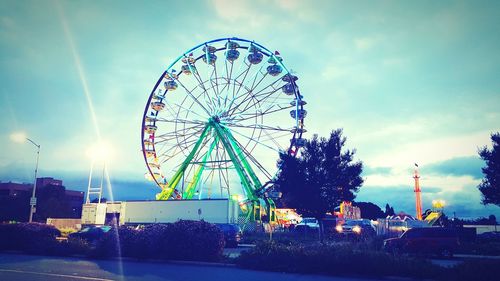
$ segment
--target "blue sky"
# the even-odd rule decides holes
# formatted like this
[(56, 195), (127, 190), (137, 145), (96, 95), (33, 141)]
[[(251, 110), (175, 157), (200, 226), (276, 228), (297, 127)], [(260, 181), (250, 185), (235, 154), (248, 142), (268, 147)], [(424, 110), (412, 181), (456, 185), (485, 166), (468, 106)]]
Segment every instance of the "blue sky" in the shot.
[(0, 179), (30, 182), (34, 163), (34, 148), (28, 144), (13, 143), (9, 138), (10, 133), (22, 131), (42, 145), (40, 175), (61, 177), (70, 188), (84, 189), (90, 165), (86, 152), (99, 138), (93, 121), (92, 108), (101, 138), (112, 148), (109, 167), (115, 198), (152, 198), (157, 190), (143, 176), (146, 170), (140, 150), (140, 129), (143, 110), (152, 87), (166, 66), (186, 50), (198, 44), (215, 38), (235, 36), (254, 40), (281, 53), (287, 66), (297, 72), (301, 92), (308, 103), (306, 123), (309, 137), (314, 133), (325, 136), (334, 128), (344, 128), (348, 147), (357, 149), (357, 158), (365, 163), (365, 183), (358, 196), (359, 200), (374, 202), (382, 206), (388, 201), (395, 209), (413, 213), (412, 170), (414, 161), (420, 164), (424, 208), (428, 208), (432, 199), (446, 199), (448, 212), (456, 212), (458, 216), (500, 215), (500, 208), (493, 206), (482, 207), (476, 186), (480, 182), (482, 162), (477, 157), (477, 148), (490, 144), (489, 134), (500, 129), (500, 4), (493, 1), (239, 1), (4, 1), (0, 1), (0, 101), (2, 108), (0, 123)]

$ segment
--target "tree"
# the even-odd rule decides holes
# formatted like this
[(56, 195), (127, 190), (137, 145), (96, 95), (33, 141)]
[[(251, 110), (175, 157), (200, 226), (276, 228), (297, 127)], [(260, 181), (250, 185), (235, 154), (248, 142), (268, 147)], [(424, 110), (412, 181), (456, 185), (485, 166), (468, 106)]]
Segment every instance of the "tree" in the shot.
[(492, 204), (500, 206), (500, 133), (498, 132), (491, 135), (491, 138), (493, 145), (492, 149), (490, 150), (486, 147), (481, 148), (479, 151), (479, 155), (486, 163), (486, 167), (482, 167), (482, 173), (484, 174), (484, 178), (478, 187), (482, 194), (482, 203), (486, 205), (487, 204)]
[(65, 190), (65, 186), (49, 184), (44, 186), (37, 189), (37, 203), (36, 212), (34, 216), (35, 220), (41, 222), (46, 222), (47, 218), (71, 218), (73, 214), (69, 203), (66, 199)]
[(385, 207), (385, 216), (391, 216), (395, 215), (395, 211), (394, 211), (393, 207), (392, 207), (387, 203)]
[(360, 208), (362, 218), (370, 219), (371, 220), (375, 220), (379, 218), (383, 218), (386, 217), (384, 213), (380, 207), (375, 204), (371, 202), (354, 202), (353, 204), (358, 207)]
[(353, 161), (355, 150), (343, 150), (346, 140), (342, 135), (342, 129), (332, 131), (329, 138), (318, 138), (316, 134), (312, 139), (306, 142), (300, 157), (296, 158), (284, 154), (280, 154), (281, 167), (277, 182), (282, 194), (282, 204), (290, 208), (295, 208), (301, 215), (322, 219), (328, 211), (332, 211), (343, 201), (352, 201), (363, 182), (361, 177), (362, 163)]
[(492, 225), (496, 225), (497, 224), (497, 220), (495, 215), (491, 214), (492, 215), (489, 215), (488, 219)]

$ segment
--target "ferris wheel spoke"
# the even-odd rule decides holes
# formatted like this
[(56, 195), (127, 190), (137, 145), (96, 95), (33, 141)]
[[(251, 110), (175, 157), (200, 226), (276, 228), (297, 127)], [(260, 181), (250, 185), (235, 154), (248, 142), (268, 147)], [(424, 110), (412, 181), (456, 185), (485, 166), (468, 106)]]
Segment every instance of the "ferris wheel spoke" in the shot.
[(253, 142), (257, 143), (274, 151), (280, 152), (279, 151), (279, 150), (259, 141), (240, 133), (234, 130), (230, 131), (234, 133), (235, 133), (243, 137), (252, 141)]
[[(254, 102), (253, 106), (246, 109), (233, 115), (236, 118), (240, 118), (246, 116), (252, 116), (266, 114), (272, 110), (274, 110), (270, 113), (275, 113), (280, 111), (289, 109), (293, 107), (289, 102), (278, 103), (278, 102), (271, 103), (263, 102)], [(254, 111), (256, 112), (246, 112), (249, 110), (253, 108), (257, 109)], [(264, 105), (268, 105), (267, 107), (263, 108)]]
[(259, 170), (261, 170), (268, 178), (269, 179), (272, 177), (270, 173), (261, 165), (251, 153), (252, 152), (247, 151), (245, 147), (241, 145), (238, 140), (235, 139), (235, 140), (237, 144), (244, 153), (248, 159), (250, 159)]
[[(204, 126), (202, 130), (201, 128), (198, 132), (193, 133), (187, 137), (182, 138), (177, 137), (177, 141), (178, 145), (182, 148), (185, 148), (186, 150), (199, 139), (200, 135), (200, 133), (202, 133), (204, 129)], [(197, 137), (199, 138), (194, 138)], [(207, 139), (206, 137), (205, 140)]]
[[(180, 148), (177, 147), (173, 147), (175, 148), (171, 151), (166, 151), (159, 153), (158, 154), (158, 158), (160, 158), (162, 159), (161, 164), (163, 164), (167, 162), (169, 160), (175, 157), (179, 154), (183, 152), (182, 151)], [(169, 153), (173, 153), (171, 155), (167, 154)]]
[[(266, 113), (271, 113), (269, 114), (275, 113), (286, 110), (291, 108), (290, 104), (284, 105), (279, 105), (277, 104), (271, 105), (263, 109), (261, 105), (257, 104), (255, 105), (259, 105), (259, 107), (255, 107), (255, 110), (250, 111), (251, 107), (243, 112), (236, 114), (233, 115), (234, 119), (230, 119), (233, 120), (245, 120), (255, 116), (262, 116), (268, 114)], [(248, 118), (245, 117), (250, 117)]]
[(202, 93), (204, 96), (205, 101), (210, 100), (210, 96), (208, 94), (208, 90), (205, 86), (205, 84), (199, 72), (198, 71), (194, 71), (193, 74), (193, 76), (196, 80), (198, 84), (196, 85), (199, 87), (203, 90)]
[[(176, 147), (174, 150), (174, 153), (177, 148), (180, 148), (178, 152), (177, 152), (170, 158), (171, 159), (176, 156), (180, 155), (180, 153), (184, 153), (184, 150), (190, 147), (187, 147), (184, 149), (180, 147)], [(182, 161), (178, 161), (181, 162), (174, 166), (172, 170), (175, 171), (182, 165)], [(201, 147), (203, 147), (208, 143), (209, 139), (210, 138), (205, 138), (202, 143)], [(197, 139), (192, 142), (194, 143), (198, 141), (198, 139)], [(201, 150), (198, 150), (197, 155)], [(166, 161), (170, 159), (164, 160)], [(194, 156), (193, 159), (195, 159)], [(167, 153), (166, 151), (165, 153)]]
[(178, 142), (176, 137), (171, 137), (173, 138), (163, 139), (155, 143), (155, 146), (159, 144), (162, 144), (161, 148), (157, 149), (157, 151), (165, 151), (165, 153), (166, 153), (171, 150), (172, 147), (178, 148), (182, 151), (186, 150), (187, 149), (196, 142), (197, 139), (191, 140), (186, 140), (184, 144), (184, 146), (179, 145), (179, 142)]
[(277, 135), (277, 137), (275, 133), (273, 137), (268, 131), (264, 130), (263, 129), (264, 134), (269, 138), (265, 139), (260, 140), (264, 142), (267, 141), (272, 141), (280, 150), (284, 150), (282, 146), (275, 140), (284, 137), (286, 137), (290, 135), (289, 133), (285, 134)]
[(199, 120), (189, 120), (177, 118), (172, 119), (160, 118), (159, 118), (155, 121), (159, 122), (172, 123), (180, 123), (201, 125), (205, 125), (206, 123), (206, 122)]
[[(144, 156), (149, 172), (160, 188), (164, 189), (167, 179), (178, 192), (182, 191), (182, 199), (191, 198), (195, 199), (232, 196), (230, 194), (240, 194), (244, 196), (242, 200), (249, 203), (260, 195), (253, 192), (269, 179), (273, 178), (275, 166), (273, 162), (265, 159), (269, 156), (269, 149), (274, 152), (284, 151), (296, 156), (298, 145), (290, 149), (295, 139), (302, 136), (296, 134), (302, 126), (302, 117), (306, 112), (300, 112), (301, 120), (297, 116), (298, 112), (287, 112), (292, 109), (303, 110), (303, 101), (297, 106), (300, 93), (295, 87), (292, 94), (290, 84), (295, 81), (281, 61), (281, 57), (259, 44), (245, 39), (231, 38), (221, 38), (201, 44), (191, 49), (171, 64), (159, 79), (150, 95), (143, 115), (142, 132)], [(171, 198), (171, 190), (164, 190), (159, 195), (161, 200)], [(252, 179), (242, 178), (241, 172), (247, 173)], [(222, 127), (224, 131), (214, 131)]]
[[(184, 109), (183, 110), (198, 116), (199, 117), (206, 120), (207, 116), (203, 116), (190, 108), (192, 108), (192, 106), (189, 108), (185, 107), (181, 104), (175, 103), (172, 104), (180, 109)], [(175, 111), (172, 106), (171, 104), (167, 103), (168, 106), (174, 111)], [(173, 115), (176, 116), (177, 116), (179, 112), (179, 110), (177, 110), (177, 113)], [(192, 104), (193, 106), (194, 102), (194, 100)], [(185, 101), (184, 99), (183, 103)]]
[(279, 111), (288, 109), (293, 108), (295, 107), (293, 106), (290, 106), (286, 107), (273, 110), (269, 110), (266, 112), (260, 112), (253, 116), (241, 118), (236, 118), (230, 120), (232, 121), (242, 121), (250, 119), (255, 117), (256, 116), (262, 116), (271, 114)]
[[(246, 78), (251, 68), (251, 64), (249, 63), (247, 64), (245, 63), (247, 66), (246, 70), (236, 77), (234, 79), (235, 83), (233, 84), (232, 99), (231, 101), (233, 102), (238, 94), (240, 90), (244, 84)], [(241, 82), (238, 82), (239, 80), (238, 80), (241, 75), (243, 75), (243, 78)], [(236, 81), (239, 85), (237, 91), (236, 89)]]
[[(282, 148), (276, 140), (286, 136), (290, 136), (290, 130), (271, 130), (264, 128), (259, 128), (259, 131), (258, 136), (254, 136), (254, 132), (250, 137), (248, 133), (244, 133), (238, 130), (234, 130), (232, 131), (240, 135), (245, 136), (246, 139), (252, 140), (252, 142), (257, 143), (261, 143), (269, 145), (271, 145), (272, 144), (267, 144), (271, 141), (273, 146), (274, 145), (280, 149), (282, 149)], [(249, 149), (249, 153), (253, 151), (253, 149)], [(264, 136), (261, 135), (264, 134)], [(240, 129), (242, 128), (237, 128)]]
[(230, 127), (234, 127), (252, 129), (259, 129), (272, 130), (277, 131), (290, 132), (291, 129), (284, 129), (279, 127), (275, 127), (257, 124), (251, 125), (246, 125), (235, 123), (224, 123), (225, 126)]
[[(217, 162), (218, 170), (219, 185), (220, 189), (220, 195), (222, 198), (222, 189), (223, 185), (222, 170), (221, 168), (222, 166), (221, 162)], [(216, 146), (215, 157), (216, 161), (220, 159), (221, 159), (219, 155), (219, 149), (217, 144)]]
[[(254, 93), (254, 91), (258, 85), (259, 84), (260, 84), (265, 77), (264, 75), (257, 85), (252, 85), (252, 87), (246, 92), (240, 96), (239, 96), (235, 99), (239, 99), (240, 97), (244, 97), (242, 101), (232, 108), (231, 108), (226, 112), (230, 113), (228, 115), (232, 114), (243, 104), (250, 101), (254, 98), (261, 95), (273, 94), (274, 93), (280, 89), (279, 87), (275, 88), (274, 87), (275, 84), (279, 82), (281, 78), (277, 79), (268, 85), (258, 91)], [(273, 87), (273, 91), (272, 89), (268, 94), (267, 92), (261, 93), (265, 90), (270, 87)]]
[[(155, 136), (155, 139), (167, 140), (174, 139), (179, 136), (187, 136), (193, 134), (199, 133), (200, 132), (200, 128), (205, 125), (196, 125), (191, 127), (179, 129), (165, 133), (160, 134), (162, 135)], [(194, 131), (190, 134), (189, 131)]]
[(224, 100), (224, 109), (226, 106), (226, 104), (229, 96), (230, 86), (234, 64), (233, 62), (230, 62), (230, 64), (228, 68), (227, 52), (226, 54), (226, 58), (225, 62), (227, 85), (226, 94)]
[[(190, 145), (192, 145), (198, 139), (194, 138), (194, 136), (198, 136), (202, 132), (204, 127), (203, 128), (196, 131), (192, 133), (186, 134), (180, 134), (178, 133), (168, 137), (166, 136), (161, 138), (161, 140), (155, 142), (155, 146), (157, 144), (163, 144), (162, 148), (158, 149), (158, 151), (162, 151), (165, 149), (165, 145), (168, 144), (173, 145), (179, 148), (182, 150), (188, 149)], [(179, 138), (184, 138), (182, 142)], [(179, 145), (183, 142), (184, 146)], [(171, 141), (175, 141), (176, 142), (171, 142)]]
[(221, 94), (219, 90), (219, 84), (217, 80), (218, 77), (217, 72), (217, 68), (215, 63), (212, 75), (213, 74), (210, 79), (212, 83), (215, 87), (215, 96), (217, 97), (218, 101), (219, 109), (220, 107), (220, 96)]
[[(230, 116), (234, 111), (235, 110), (244, 103), (247, 99), (249, 96), (250, 98), (253, 96), (253, 92), (257, 86), (264, 80), (265, 76), (265, 74), (259, 81), (257, 84), (257, 85), (255, 85), (255, 81), (257, 77), (256, 76), (252, 85), (248, 91), (241, 95), (242, 97), (244, 96), (247, 98), (244, 98), (242, 102), (239, 103), (235, 106), (227, 111)], [(239, 99), (239, 95), (238, 97), (235, 99)]]
[(182, 86), (188, 95), (188, 96), (192, 98), (192, 100), (198, 104), (205, 112), (209, 116), (211, 116), (211, 113), (201, 104), (197, 98), (195, 98), (191, 91), (185, 86), (184, 85), (179, 79), (177, 79), (178, 83)]
[[(233, 111), (233, 115), (241, 114), (245, 112), (249, 109), (254, 107), (258, 104), (262, 104), (262, 103), (266, 102), (267, 98), (271, 96), (277, 91), (279, 90), (279, 88), (267, 93), (263, 93), (257, 96), (257, 95), (252, 96), (248, 101), (244, 108), (238, 111)], [(278, 97), (279, 99), (279, 95), (275, 95), (274, 102)], [(259, 99), (257, 98), (261, 96), (262, 95), (266, 95)], [(275, 105), (275, 103), (271, 102), (272, 105)]]
[[(216, 101), (219, 106), (218, 105), (218, 110), (214, 113), (219, 114), (223, 107), (223, 106), (227, 101), (227, 91), (226, 89), (229, 89), (230, 85), (229, 87), (230, 83), (226, 81), (225, 81), (224, 85), (221, 85), (220, 91), (220, 95), (216, 97), (218, 98), (213, 97), (215, 103)], [(226, 90), (226, 95), (224, 96), (222, 95), (224, 92), (224, 90)], [(220, 100), (223, 99), (223, 101)]]
[(214, 104), (214, 112), (220, 102), (220, 98), (218, 88), (218, 84), (217, 79), (212, 78), (215, 77), (213, 76), (217, 77), (216, 66), (215, 66), (216, 64), (215, 63), (212, 72), (209, 77), (209, 80), (211, 87), (210, 87), (214, 93), (214, 95), (212, 98), (215, 103)]

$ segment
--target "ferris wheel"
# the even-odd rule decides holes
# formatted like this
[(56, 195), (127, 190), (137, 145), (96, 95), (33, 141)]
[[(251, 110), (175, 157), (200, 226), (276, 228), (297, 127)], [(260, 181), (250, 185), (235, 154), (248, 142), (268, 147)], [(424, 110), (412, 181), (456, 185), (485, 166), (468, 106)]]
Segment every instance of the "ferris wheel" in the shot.
[(266, 195), (280, 167), (276, 160), (281, 152), (295, 156), (303, 144), (304, 122), (307, 112), (303, 107), (307, 104), (300, 93), (296, 82), (298, 78), (287, 69), (280, 54), (272, 51), (253, 41), (237, 38), (220, 38), (200, 44), (186, 51), (171, 63), (156, 82), (146, 104), (142, 121), (141, 137), (143, 154), (148, 170), (147, 177), (161, 188), (156, 200), (185, 199), (230, 198), (237, 201), (249, 220), (260, 220), (262, 205), (266, 206), (269, 218), (273, 219), (274, 203)]

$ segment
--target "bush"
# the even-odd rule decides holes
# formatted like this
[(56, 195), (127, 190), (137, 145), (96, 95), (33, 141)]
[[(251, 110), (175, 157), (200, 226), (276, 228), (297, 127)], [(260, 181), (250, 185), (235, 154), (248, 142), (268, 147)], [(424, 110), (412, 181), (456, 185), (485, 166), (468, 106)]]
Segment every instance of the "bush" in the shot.
[(118, 256), (138, 258), (151, 258), (181, 260), (191, 260), (216, 261), (221, 259), (224, 245), (223, 233), (215, 225), (201, 221), (180, 221), (170, 224), (157, 224), (149, 225), (144, 228), (139, 230), (124, 226), (112, 229), (103, 236), (96, 244), (95, 248), (90, 254), (95, 257), (114, 257)]
[(441, 277), (442, 280), (446, 280), (467, 281), (472, 280), (491, 281), (498, 280), (498, 276), (500, 276), (500, 260), (474, 259), (476, 260), (468, 260), (448, 270), (449, 272)]
[(61, 233), (54, 226), (38, 223), (20, 223), (16, 224), (0, 224), (0, 250), (18, 250), (38, 254), (48, 254), (51, 250), (58, 243), (56, 239)]
[(500, 241), (482, 241), (480, 240), (478, 241), (462, 243), (457, 251), (457, 253), (464, 254), (483, 255), (487, 255), (498, 256), (500, 255)]
[(358, 250), (352, 248), (352, 244), (348, 243), (324, 244), (319, 243), (307, 246), (301, 245), (286, 245), (274, 242), (259, 243), (252, 251), (242, 253), (236, 261), (238, 265), (246, 268), (275, 271), (303, 273), (309, 273), (337, 275), (396, 276), (405, 276), (417, 278), (434, 278), (442, 274), (442, 269), (434, 265), (427, 261), (413, 259), (406, 257), (396, 257), (389, 254), (368, 249)]
[(181, 220), (176, 223), (170, 224), (165, 228), (165, 236), (159, 241), (158, 245), (160, 246), (161, 256), (168, 259), (191, 260), (218, 261), (222, 256), (224, 245), (224, 238), (220, 229), (214, 225), (203, 221), (191, 221)]
[(156, 224), (147, 226), (142, 229), (136, 229), (125, 226), (113, 228), (107, 232), (97, 241), (87, 241), (73, 237), (60, 242), (55, 239), (61, 233), (52, 226), (38, 223), (24, 224), (0, 224), (0, 250), (17, 250), (35, 254), (56, 255), (83, 255), (93, 257), (130, 257), (142, 259), (149, 258), (185, 260), (218, 261), (222, 259), (224, 244), (224, 237), (219, 228), (212, 224), (201, 221), (180, 221), (170, 224)]

